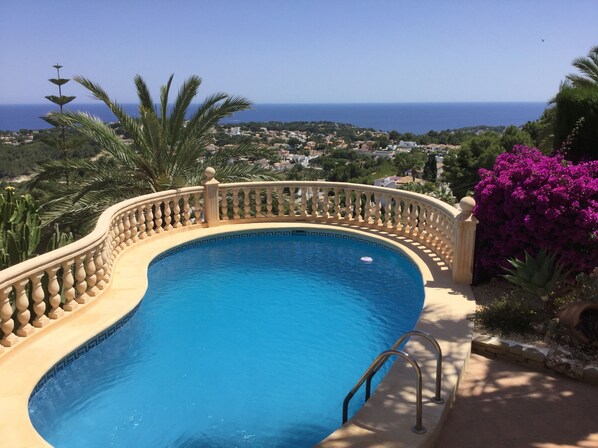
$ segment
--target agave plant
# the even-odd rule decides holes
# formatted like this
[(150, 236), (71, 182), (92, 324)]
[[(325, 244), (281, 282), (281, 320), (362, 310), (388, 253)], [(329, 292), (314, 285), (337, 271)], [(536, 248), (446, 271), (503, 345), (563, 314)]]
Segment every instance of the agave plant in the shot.
[(516, 258), (507, 260), (512, 268), (504, 268), (508, 273), (504, 275), (504, 278), (520, 289), (540, 299), (545, 302), (549, 301), (549, 296), (567, 276), (562, 264), (556, 260), (556, 254), (550, 254), (544, 249), (540, 249), (534, 258), (526, 251), (524, 260), (520, 260)]

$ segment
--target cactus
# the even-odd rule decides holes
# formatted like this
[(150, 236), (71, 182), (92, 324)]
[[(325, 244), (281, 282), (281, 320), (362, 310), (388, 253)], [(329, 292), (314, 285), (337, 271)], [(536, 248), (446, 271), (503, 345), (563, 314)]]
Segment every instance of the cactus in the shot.
[(40, 243), (41, 235), (41, 220), (39, 216), (37, 207), (32, 197), (27, 194), (16, 198), (14, 192), (14, 187), (6, 187), (4, 193), (0, 197), (0, 215), (2, 219), (0, 221), (0, 268), (5, 268), (25, 260), (37, 254), (38, 247)]
[(504, 268), (509, 273), (504, 275), (504, 278), (520, 289), (540, 299), (545, 302), (548, 301), (550, 293), (556, 290), (557, 286), (567, 277), (568, 273), (564, 272), (562, 264), (556, 261), (556, 255), (547, 253), (545, 249), (541, 249), (534, 258), (525, 251), (525, 261), (517, 259), (509, 259), (508, 261), (512, 268)]
[(60, 230), (58, 224), (54, 224), (54, 231), (49, 241), (48, 240), (47, 251), (55, 250), (55, 249), (62, 247), (74, 241), (74, 235), (70, 232), (64, 232)]

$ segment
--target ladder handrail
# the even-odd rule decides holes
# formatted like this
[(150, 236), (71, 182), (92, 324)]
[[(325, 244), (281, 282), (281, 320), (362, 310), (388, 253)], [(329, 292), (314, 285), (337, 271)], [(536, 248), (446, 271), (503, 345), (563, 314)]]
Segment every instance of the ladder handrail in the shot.
[(397, 356), (401, 357), (410, 363), (415, 370), (416, 376), (416, 425), (411, 429), (417, 433), (423, 433), (427, 430), (422, 426), (422, 379), (421, 370), (418, 364), (413, 357), (403, 351), (393, 349), (381, 352), (376, 358), (344, 399), (343, 406), (343, 412), (342, 423), (344, 424), (348, 419), (348, 407), (350, 401), (360, 387), (368, 378), (372, 371), (377, 370), (392, 356)]
[[(436, 339), (428, 333), (417, 330), (412, 330), (402, 335), (395, 343), (390, 350), (398, 350), (401, 344), (410, 336), (419, 336), (430, 341), (436, 350), (436, 374), (435, 395), (432, 399), (433, 403), (440, 404), (444, 402), (444, 401), (441, 397), (442, 363), (442, 350)], [(365, 401), (369, 399), (371, 392), (371, 381), (378, 371), (383, 366), (381, 365), (374, 370), (366, 380), (366, 390)]]

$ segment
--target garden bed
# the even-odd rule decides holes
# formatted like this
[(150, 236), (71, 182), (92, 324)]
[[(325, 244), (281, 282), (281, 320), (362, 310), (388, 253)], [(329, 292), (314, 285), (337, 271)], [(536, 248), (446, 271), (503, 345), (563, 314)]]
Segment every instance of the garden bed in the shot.
[[(473, 346), (474, 350), (483, 354), (500, 357), (528, 364), (532, 367), (546, 367), (574, 378), (587, 380), (591, 382), (598, 382), (598, 348), (594, 345), (580, 344), (559, 321), (558, 317), (545, 315), (541, 305), (525, 303), (526, 299), (514, 299), (514, 303), (524, 303), (514, 306), (504, 297), (518, 297), (517, 289), (503, 278), (494, 278), (488, 282), (472, 287), (476, 301), (477, 309), (474, 324), (476, 335)], [(581, 324), (594, 328), (594, 314), (587, 314), (588, 318)], [(491, 310), (489, 314), (483, 310)], [(530, 309), (534, 315), (529, 315)]]

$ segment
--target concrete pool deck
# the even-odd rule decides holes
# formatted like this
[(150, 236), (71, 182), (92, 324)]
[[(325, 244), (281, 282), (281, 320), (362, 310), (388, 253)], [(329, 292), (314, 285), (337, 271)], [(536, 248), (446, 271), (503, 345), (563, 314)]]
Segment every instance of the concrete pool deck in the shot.
[(598, 401), (598, 386), (576, 380), (548, 371), (535, 371), (526, 366), (499, 359), (490, 359), (478, 354), (472, 354), (460, 385), (456, 400), (436, 443), (438, 448), (534, 448), (598, 448), (598, 421), (596, 417), (596, 409)]
[[(442, 395), (446, 402), (442, 405), (431, 403), (430, 398), (434, 395), (435, 355), (419, 340), (411, 340), (405, 349), (421, 364), (423, 378), (423, 424), (428, 431), (421, 436), (412, 432), (411, 428), (415, 423), (415, 384), (413, 370), (398, 360), (366, 405), (346, 424), (323, 441), (321, 447), (371, 447), (380, 446), (407, 447), (432, 446), (452, 401), (462, 371), (469, 357), (471, 348), (472, 324), (465, 317), (473, 312), (475, 305), (470, 286), (453, 284), (450, 271), (431, 250), (410, 239), (375, 230), (347, 226), (294, 223), (229, 224), (211, 228), (180, 228), (133, 244), (119, 255), (109, 286), (91, 301), (63, 318), (51, 322), (44, 330), (35, 333), (0, 356), (0, 413), (4, 416), (0, 423), (0, 439), (3, 445), (17, 448), (51, 446), (31, 427), (27, 406), (30, 395), (36, 385), (57, 362), (95, 336), (116, 323), (139, 304), (147, 287), (147, 268), (151, 260), (166, 250), (198, 238), (233, 232), (264, 230), (308, 228), (312, 230), (341, 231), (399, 247), (417, 264), (421, 271), (425, 287), (425, 304), (416, 329), (427, 332), (436, 337), (443, 351), (443, 372)], [(339, 423), (342, 411), (339, 405)]]

